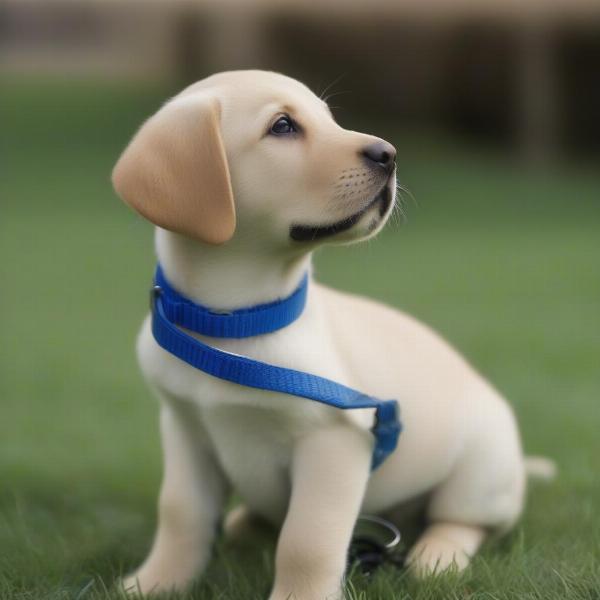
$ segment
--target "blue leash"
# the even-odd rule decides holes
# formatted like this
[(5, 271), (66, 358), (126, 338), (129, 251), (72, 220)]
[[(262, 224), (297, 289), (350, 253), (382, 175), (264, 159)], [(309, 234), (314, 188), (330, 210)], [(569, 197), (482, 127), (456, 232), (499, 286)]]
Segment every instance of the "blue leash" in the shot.
[(396, 400), (381, 400), (325, 378), (300, 371), (272, 365), (214, 348), (183, 332), (178, 326), (212, 337), (241, 338), (273, 332), (291, 323), (299, 317), (305, 306), (308, 283), (308, 276), (304, 277), (298, 289), (287, 298), (269, 303), (225, 313), (216, 312), (195, 303), (180, 294), (171, 286), (158, 265), (151, 294), (152, 330), (155, 339), (161, 347), (190, 365), (215, 377), (245, 386), (303, 397), (341, 409), (375, 408), (376, 414), (375, 424), (372, 430), (375, 440), (372, 463), (372, 469), (376, 469), (396, 447), (401, 427), (398, 415), (398, 404)]

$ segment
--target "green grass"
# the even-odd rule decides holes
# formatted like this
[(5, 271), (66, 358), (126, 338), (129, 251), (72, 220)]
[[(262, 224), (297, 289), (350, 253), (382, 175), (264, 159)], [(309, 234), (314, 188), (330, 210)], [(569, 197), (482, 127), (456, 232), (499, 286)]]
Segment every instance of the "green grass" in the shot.
[[(0, 599), (118, 599), (113, 579), (143, 559), (153, 533), (160, 464), (156, 403), (145, 390), (134, 360), (133, 340), (147, 306), (146, 294), (153, 263), (150, 227), (124, 208), (111, 193), (108, 175), (118, 152), (138, 124), (168, 93), (159, 88), (73, 84), (34, 84), (14, 81), (2, 93), (0, 205), (1, 308), (0, 385)], [(553, 456), (561, 471), (555, 483), (532, 485), (522, 523), (506, 538), (488, 543), (466, 574), (417, 583), (400, 571), (383, 570), (372, 581), (355, 574), (350, 580), (355, 599), (447, 598), (526, 599), (600, 598), (600, 483), (598, 461), (600, 454), (600, 175), (584, 168), (564, 167), (545, 174), (526, 172), (494, 153), (391, 133), (378, 127), (398, 144), (400, 177), (417, 201), (407, 200), (407, 223), (390, 225), (378, 239), (357, 247), (324, 249), (317, 258), (317, 277), (331, 285), (373, 296), (410, 311), (439, 329), (509, 397), (520, 420), (526, 451)], [(272, 572), (273, 535), (266, 535), (241, 548), (219, 543), (208, 573), (186, 598), (234, 600), (266, 598)]]

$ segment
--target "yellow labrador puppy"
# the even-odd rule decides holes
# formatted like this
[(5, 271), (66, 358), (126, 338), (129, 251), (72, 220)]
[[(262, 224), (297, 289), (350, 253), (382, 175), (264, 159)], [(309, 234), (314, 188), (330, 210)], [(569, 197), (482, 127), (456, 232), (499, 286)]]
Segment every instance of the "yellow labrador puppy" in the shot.
[[(332, 290), (310, 280), (305, 310), (294, 322), (272, 333), (244, 338), (212, 338), (195, 334), (204, 343), (236, 355), (325, 377), (380, 398), (398, 399), (404, 429), (395, 450), (379, 468), (371, 472), (373, 409), (342, 410), (289, 394), (263, 391), (211, 376), (173, 355), (155, 342), (149, 317), (140, 331), (137, 349), (143, 374), (161, 399), (161, 429), (164, 452), (164, 478), (160, 495), (158, 529), (151, 552), (139, 569), (124, 581), (125, 588), (145, 593), (185, 588), (208, 562), (215, 533), (232, 488), (243, 499), (244, 508), (236, 512), (236, 521), (255, 514), (281, 526), (271, 600), (319, 600), (341, 598), (347, 551), (358, 512), (382, 513), (417, 497), (426, 497), (429, 525), (410, 553), (408, 561), (417, 574), (467, 565), (488, 531), (508, 529), (522, 511), (525, 483), (525, 463), (513, 414), (507, 403), (461, 356), (431, 330), (408, 315), (373, 301)], [(326, 104), (299, 82), (271, 72), (243, 71), (217, 74), (186, 88), (143, 124), (116, 164), (112, 179), (120, 198), (156, 225), (156, 251), (166, 279), (181, 295), (216, 311), (231, 311), (288, 297), (311, 270), (311, 253), (318, 245), (368, 239), (382, 228), (393, 208), (395, 192), (395, 148), (377, 137), (343, 129), (334, 120)]]

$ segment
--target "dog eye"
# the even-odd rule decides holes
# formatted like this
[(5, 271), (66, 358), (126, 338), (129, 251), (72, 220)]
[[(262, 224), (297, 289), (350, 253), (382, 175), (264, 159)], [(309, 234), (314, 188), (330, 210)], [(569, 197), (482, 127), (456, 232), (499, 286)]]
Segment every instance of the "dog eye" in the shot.
[(269, 133), (273, 135), (288, 135), (293, 133), (297, 133), (298, 129), (296, 125), (292, 119), (286, 115), (279, 117), (271, 127)]

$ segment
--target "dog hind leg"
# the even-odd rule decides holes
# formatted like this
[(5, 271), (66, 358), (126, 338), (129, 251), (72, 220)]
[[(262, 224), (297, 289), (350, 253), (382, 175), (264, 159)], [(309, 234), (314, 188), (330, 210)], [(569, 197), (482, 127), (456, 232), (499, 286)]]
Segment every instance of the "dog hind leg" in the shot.
[(504, 404), (495, 402), (478, 421), (480, 427), (466, 445), (451, 474), (431, 495), (427, 511), (427, 517), (430, 524), (409, 554), (407, 562), (418, 576), (441, 571), (453, 565), (460, 570), (466, 567), (486, 536), (486, 531), (505, 532), (514, 524), (522, 510), (525, 488), (525, 467), (520, 443), (512, 414)]

